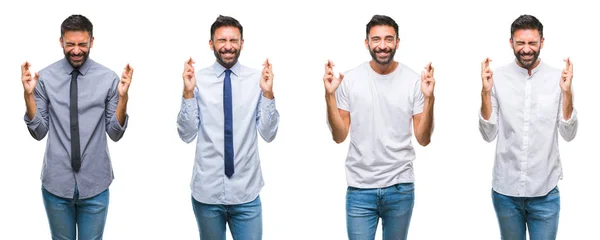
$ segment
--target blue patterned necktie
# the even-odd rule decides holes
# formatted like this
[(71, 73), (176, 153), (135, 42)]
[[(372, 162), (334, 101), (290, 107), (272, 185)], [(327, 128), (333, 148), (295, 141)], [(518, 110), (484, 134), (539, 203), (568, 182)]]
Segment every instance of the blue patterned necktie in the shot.
[(231, 69), (225, 70), (225, 75), (223, 87), (223, 99), (224, 121), (224, 159), (225, 173), (228, 178), (232, 176), (234, 172), (234, 166), (233, 161), (234, 157), (233, 140), (233, 131), (232, 108), (232, 102), (231, 79), (230, 77), (231, 73)]

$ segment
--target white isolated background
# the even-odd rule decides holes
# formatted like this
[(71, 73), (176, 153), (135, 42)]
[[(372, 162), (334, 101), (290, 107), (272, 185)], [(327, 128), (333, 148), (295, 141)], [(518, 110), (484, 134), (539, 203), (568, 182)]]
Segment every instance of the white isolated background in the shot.
[(366, 24), (374, 14), (386, 14), (398, 21), (401, 40), (395, 59), (419, 72), (431, 60), (435, 69), (436, 87), (435, 130), (431, 144), (424, 148), (413, 142), (417, 151), (416, 170), (416, 200), (409, 233), (409, 239), (500, 239), (491, 197), (491, 182), (495, 143), (485, 143), (478, 131), (478, 113), (480, 105), (480, 64), (487, 56), (492, 59), (492, 69), (510, 62), (514, 57), (508, 43), (510, 25), (520, 14), (531, 14), (543, 21), (546, 41), (540, 57), (553, 66), (563, 68), (563, 58), (570, 56), (574, 64), (575, 106), (580, 118), (578, 135), (572, 143), (559, 142), (565, 180), (560, 181), (561, 211), (558, 239), (599, 239), (597, 217), (600, 213), (597, 203), (599, 158), (593, 138), (598, 135), (597, 80), (598, 33), (593, 29), (600, 20), (590, 3), (582, 1), (374, 1), (181, 1), (6, 1), (0, 8), (0, 99), (2, 115), (0, 119), (0, 239), (49, 239), (50, 234), (41, 194), (40, 174), (46, 139), (37, 142), (30, 137), (23, 120), (25, 110), (19, 65), (29, 60), (33, 71), (37, 71), (63, 57), (59, 42), (61, 22), (72, 13), (84, 14), (93, 22), (95, 40), (90, 57), (120, 74), (127, 63), (131, 63), (135, 71), (129, 94), (129, 127), (121, 142), (109, 144), (116, 178), (110, 188), (111, 194), (105, 239), (198, 239), (198, 231), (191, 205), (190, 183), (195, 144), (186, 144), (178, 138), (175, 121), (181, 102), (183, 62), (192, 56), (197, 70), (214, 63), (214, 57), (208, 46), (210, 25), (219, 14), (234, 16), (243, 24), (245, 42), (240, 62), (258, 69), (267, 56), (272, 63), (275, 75), (274, 89), (281, 120), (277, 137), (270, 145), (259, 139), (260, 157), (266, 184), (262, 191), (264, 239), (346, 239), (344, 161), (350, 140), (338, 145), (333, 142), (327, 128), (322, 80), (324, 63), (331, 58), (336, 64), (336, 72), (348, 70), (371, 59), (364, 45)]

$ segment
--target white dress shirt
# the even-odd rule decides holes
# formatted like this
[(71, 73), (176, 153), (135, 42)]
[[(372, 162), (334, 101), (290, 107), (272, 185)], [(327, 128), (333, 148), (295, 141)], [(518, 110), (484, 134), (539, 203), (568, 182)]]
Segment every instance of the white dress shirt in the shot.
[(486, 120), (480, 114), (479, 127), (481, 134), (486, 141), (491, 142), (498, 136), (493, 173), (493, 189), (500, 194), (517, 197), (531, 197), (544, 196), (556, 186), (562, 175), (561, 161), (558, 148), (558, 132), (568, 142), (575, 137), (577, 130), (577, 114), (574, 108), (570, 119), (564, 120), (562, 109), (562, 95), (559, 82), (563, 71), (552, 67), (542, 62), (532, 70), (530, 76), (527, 69), (522, 68), (514, 62), (494, 70), (491, 101), (492, 105), (492, 113), (490, 119)]

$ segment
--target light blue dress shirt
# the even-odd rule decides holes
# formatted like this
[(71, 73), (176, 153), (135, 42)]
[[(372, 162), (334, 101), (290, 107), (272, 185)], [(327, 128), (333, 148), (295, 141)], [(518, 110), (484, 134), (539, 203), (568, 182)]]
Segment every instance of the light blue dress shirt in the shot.
[(275, 105), (275, 99), (268, 99), (263, 96), (259, 83), (261, 75), (261, 71), (243, 66), (238, 62), (231, 69), (233, 128), (234, 162), (234, 173), (229, 179), (224, 172), (224, 122), (223, 97), (224, 67), (215, 61), (213, 65), (196, 72), (197, 85), (194, 91), (194, 97), (189, 99), (183, 99), (177, 122), (178, 132), (183, 142), (190, 143), (197, 137), (194, 169), (191, 184), (192, 195), (197, 201), (208, 204), (220, 204), (229, 205), (246, 203), (255, 199), (264, 185), (260, 164), (258, 149), (257, 131), (266, 142), (271, 142), (275, 137), (278, 129), (279, 115)]

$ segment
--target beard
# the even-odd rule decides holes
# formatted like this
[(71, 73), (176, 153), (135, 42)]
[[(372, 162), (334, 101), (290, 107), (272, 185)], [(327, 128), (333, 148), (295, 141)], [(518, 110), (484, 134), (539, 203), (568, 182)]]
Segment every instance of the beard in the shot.
[[(514, 52), (515, 56), (516, 57), (519, 64), (524, 68), (529, 69), (536, 63), (540, 53), (538, 52), (540, 51), (532, 51), (529, 53), (524, 53), (521, 51), (517, 52)], [(531, 59), (522, 59), (525, 57), (531, 57)]]
[[(82, 66), (87, 60), (89, 56), (89, 51), (87, 52), (82, 52), (78, 54), (73, 54), (69, 52), (64, 52), (65, 57), (68, 61), (72, 67), (76, 69)], [(72, 58), (77, 58), (80, 57), (82, 58), (79, 60), (75, 60)]]
[[(237, 61), (240, 55), (240, 51), (235, 49), (225, 50), (219, 50), (219, 52), (213, 44), (213, 51), (218, 63), (219, 63), (224, 67), (228, 69), (230, 68), (237, 63)], [(223, 59), (222, 55), (225, 54), (229, 54), (234, 54), (233, 59), (229, 60), (227, 60)]]
[[(389, 48), (383, 49), (376, 48), (374, 49), (370, 49), (370, 55), (371, 55), (373, 60), (379, 64), (384, 65), (388, 64), (389, 63), (394, 59), (394, 54), (395, 56), (396, 49)], [(388, 57), (381, 59), (383, 58), (378, 58), (377, 55), (379, 53), (387, 53), (389, 54)]]

